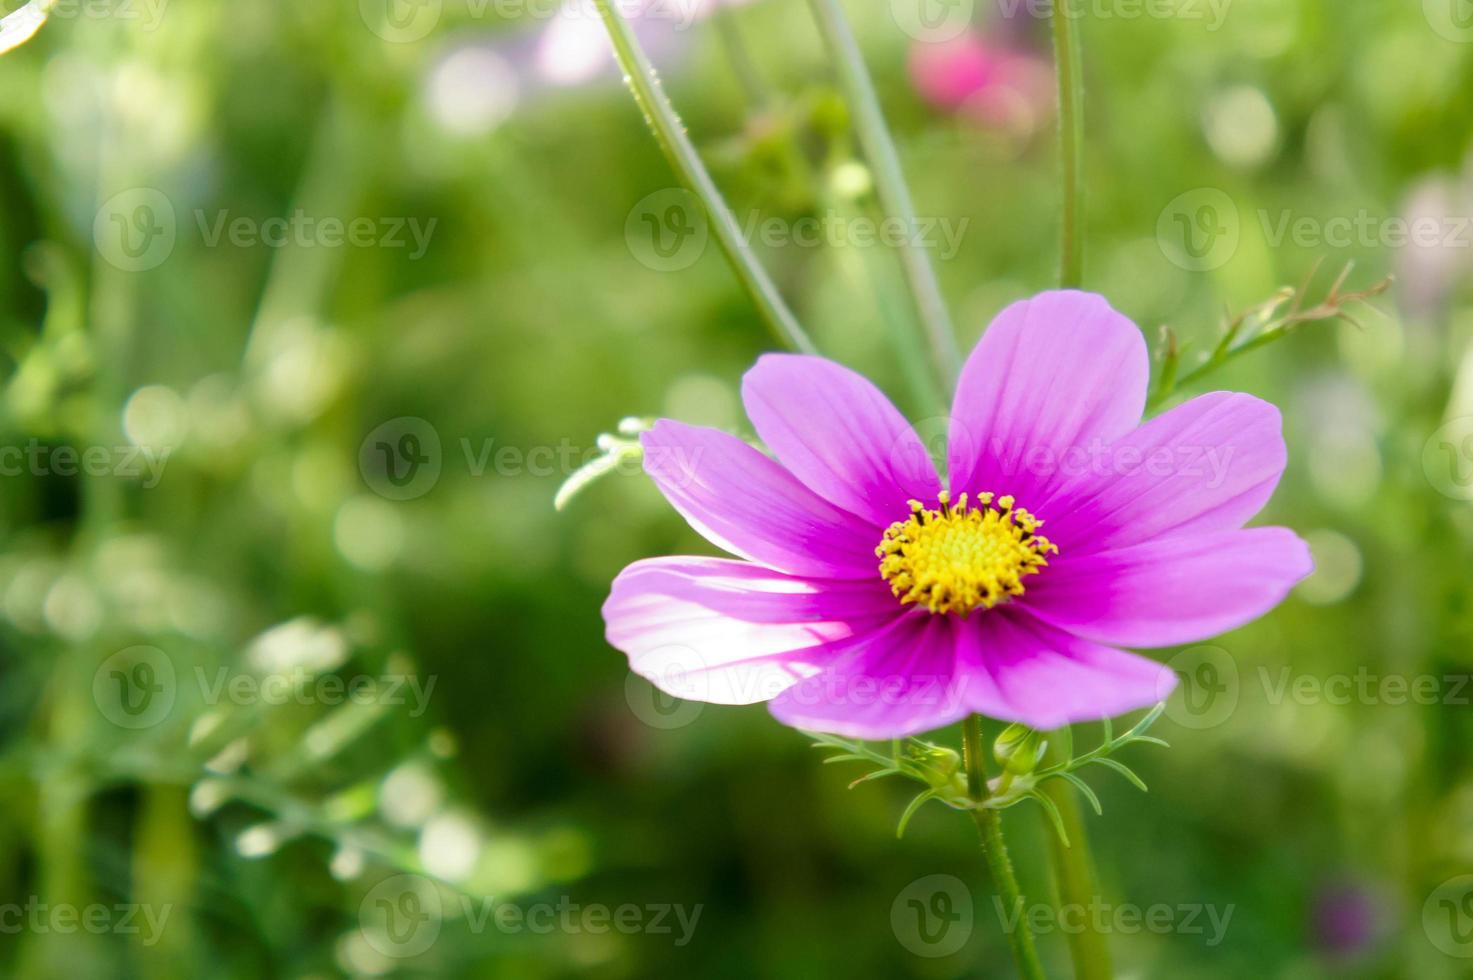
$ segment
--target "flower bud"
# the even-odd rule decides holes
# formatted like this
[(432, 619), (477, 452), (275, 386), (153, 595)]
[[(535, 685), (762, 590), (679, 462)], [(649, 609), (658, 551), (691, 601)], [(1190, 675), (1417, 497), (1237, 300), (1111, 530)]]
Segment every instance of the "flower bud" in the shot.
[(961, 757), (959, 753), (947, 747), (933, 745), (928, 747), (925, 753), (925, 763), (943, 777), (948, 779), (959, 771), (961, 766)]
[(1039, 733), (1027, 726), (1014, 723), (1007, 728), (995, 739), (993, 747), (993, 755), (1000, 766), (1013, 775), (1025, 775), (1035, 769), (1039, 756)]

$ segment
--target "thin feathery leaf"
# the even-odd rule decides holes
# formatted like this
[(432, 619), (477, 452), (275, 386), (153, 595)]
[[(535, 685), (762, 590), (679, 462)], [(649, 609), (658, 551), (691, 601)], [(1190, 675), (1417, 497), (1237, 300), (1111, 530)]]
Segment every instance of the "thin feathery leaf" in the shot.
[(1084, 780), (1071, 772), (1064, 772), (1059, 775), (1075, 786), (1087, 799), (1098, 816), (1103, 816), (1102, 806), (1097, 796)]
[(1165, 710), (1166, 704), (1164, 701), (1159, 703), (1146, 715), (1132, 727), (1128, 730), (1123, 738), (1134, 738), (1143, 735), (1161, 716)]
[(1052, 800), (1042, 793), (1034, 792), (1029, 794), (1033, 799), (1037, 800), (1044, 809), (1050, 820), (1061, 842), (1067, 847), (1071, 846), (1070, 841), (1059, 810)]
[(935, 791), (927, 790), (917, 796), (908, 804), (899, 821), (896, 834), (897, 839), (902, 838), (910, 820), (925, 802), (935, 797)]
[(879, 770), (868, 773), (854, 780), (848, 784), (848, 789), (853, 789), (862, 784), (868, 782), (882, 778), (897, 775), (904, 775), (900, 769), (893, 769)]
[(1147, 784), (1130, 768), (1116, 760), (1102, 757), (1091, 760), (1095, 764), (1105, 766), (1117, 772), (1143, 792), (1149, 792)]

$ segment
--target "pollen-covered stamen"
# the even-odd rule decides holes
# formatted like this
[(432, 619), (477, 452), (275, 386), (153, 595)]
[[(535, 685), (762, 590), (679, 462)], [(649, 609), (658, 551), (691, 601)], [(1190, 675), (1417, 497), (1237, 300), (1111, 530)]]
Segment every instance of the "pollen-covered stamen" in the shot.
[(1022, 579), (1047, 565), (1046, 555), (1058, 553), (1057, 547), (1036, 532), (1043, 523), (1015, 504), (1013, 496), (994, 497), (992, 493), (978, 494), (975, 506), (968, 506), (968, 494), (962, 493), (953, 507), (947, 492), (941, 492), (938, 509), (927, 509), (920, 501), (910, 500), (911, 518), (890, 525), (876, 551), (880, 573), (903, 604), (920, 604), (934, 613), (966, 613), (978, 607), (989, 608), (1024, 593)]

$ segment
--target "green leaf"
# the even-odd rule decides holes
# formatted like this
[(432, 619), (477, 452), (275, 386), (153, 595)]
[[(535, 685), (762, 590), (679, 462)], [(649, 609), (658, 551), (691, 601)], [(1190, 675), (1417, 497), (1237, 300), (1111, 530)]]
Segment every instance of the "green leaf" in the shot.
[(863, 783), (894, 775), (904, 775), (899, 769), (893, 769), (877, 770), (864, 775), (852, 781), (848, 786), (849, 789), (853, 789)]
[(1070, 772), (1064, 772), (1059, 775), (1077, 787), (1089, 802), (1098, 816), (1103, 816), (1103, 810), (1100, 801), (1096, 795), (1084, 780)]
[(1163, 701), (1158, 704), (1122, 737), (1122, 740), (1140, 737), (1160, 718), (1167, 704)]
[(924, 803), (936, 796), (935, 791), (927, 790), (917, 796), (908, 804), (899, 821), (896, 834), (897, 839), (902, 838), (909, 821)]
[(1035, 792), (1030, 794), (1044, 809), (1061, 841), (1066, 847), (1071, 846), (1068, 835), (1065, 829), (1060, 812), (1055, 803), (1042, 793)]
[(1119, 773), (1132, 783), (1143, 792), (1149, 791), (1145, 782), (1126, 765), (1116, 760), (1104, 757), (1093, 759), (1094, 763), (1107, 767)]

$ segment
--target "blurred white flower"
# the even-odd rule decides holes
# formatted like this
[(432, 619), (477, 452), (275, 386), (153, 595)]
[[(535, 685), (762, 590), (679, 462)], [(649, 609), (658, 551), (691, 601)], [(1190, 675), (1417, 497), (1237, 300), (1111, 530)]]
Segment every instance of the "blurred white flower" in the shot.
[[(445, 132), (468, 137), (488, 133), (541, 92), (602, 82), (613, 83), (620, 78), (607, 31), (592, 0), (568, 0), (534, 29), (488, 40), (457, 43), (430, 66), (421, 93), (430, 116)], [(721, 6), (740, 7), (754, 0), (623, 0), (618, 5), (651, 60), (665, 67), (677, 62), (690, 44), (693, 26), (713, 16)]]

